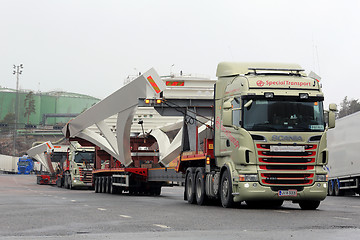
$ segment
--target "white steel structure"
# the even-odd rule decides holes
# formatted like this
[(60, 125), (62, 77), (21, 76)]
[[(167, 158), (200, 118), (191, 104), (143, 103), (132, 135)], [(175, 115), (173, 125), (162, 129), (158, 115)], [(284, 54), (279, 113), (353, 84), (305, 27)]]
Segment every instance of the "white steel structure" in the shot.
[(150, 134), (156, 138), (159, 146), (160, 162), (165, 166), (179, 155), (182, 138), (182, 131), (178, 131), (178, 133), (171, 142), (166, 132), (180, 130), (183, 126), (183, 117), (177, 116), (169, 116), (163, 117), (152, 107), (146, 107), (142, 102), (141, 107), (138, 106), (140, 101), (148, 100), (153, 102), (166, 96), (167, 99), (212, 99), (215, 80), (185, 76), (176, 77), (172, 76), (161, 79), (154, 69), (151, 69), (121, 88), (71, 121), (63, 128), (63, 132), (66, 137), (78, 137), (86, 140), (100, 147), (122, 163), (126, 167), (132, 164), (130, 146), (130, 135), (138, 135), (144, 133)]

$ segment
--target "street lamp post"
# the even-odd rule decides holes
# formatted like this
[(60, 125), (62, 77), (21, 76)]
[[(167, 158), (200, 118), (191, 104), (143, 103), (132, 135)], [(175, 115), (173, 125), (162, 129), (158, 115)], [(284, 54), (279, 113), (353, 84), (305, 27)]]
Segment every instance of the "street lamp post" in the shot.
[(13, 137), (14, 137), (13, 151), (14, 157), (16, 154), (16, 136), (17, 132), (18, 116), (19, 95), (19, 75), (22, 74), (23, 64), (17, 65), (17, 67), (14, 63), (13, 68), (13, 74), (16, 75), (16, 93), (15, 110), (15, 120), (14, 129), (14, 133)]

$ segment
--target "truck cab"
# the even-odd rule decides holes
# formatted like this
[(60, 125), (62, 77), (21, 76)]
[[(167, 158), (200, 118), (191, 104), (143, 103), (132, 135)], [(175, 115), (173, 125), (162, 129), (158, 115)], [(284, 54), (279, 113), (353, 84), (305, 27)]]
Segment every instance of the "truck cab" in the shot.
[(18, 174), (31, 174), (29, 173), (33, 170), (34, 164), (33, 160), (26, 155), (25, 155), (21, 157), (20, 157), (17, 164), (18, 166)]
[[(304, 209), (316, 209), (327, 194), (327, 174), (325, 167), (328, 161), (328, 153), (326, 142), (326, 128), (323, 105), (324, 96), (321, 90), (321, 85), (317, 79), (307, 77), (302, 68), (295, 64), (237, 63), (219, 63), (217, 71), (218, 80), (215, 89), (215, 143), (214, 153), (216, 161), (220, 182), (220, 195), (224, 208), (235, 202), (247, 201), (248, 205), (252, 205), (260, 201), (271, 202), (275, 205), (281, 205), (284, 200), (290, 200), (298, 204)], [(329, 121), (329, 126), (334, 125), (334, 114), (331, 110)]]
[(70, 143), (68, 151), (68, 158), (65, 162), (64, 171), (65, 169), (64, 182), (64, 187), (69, 189), (78, 188), (84, 188), (82, 187), (91, 188), (92, 186), (92, 172), (94, 167), (95, 153), (95, 147), (82, 146), (78, 141), (74, 141)]

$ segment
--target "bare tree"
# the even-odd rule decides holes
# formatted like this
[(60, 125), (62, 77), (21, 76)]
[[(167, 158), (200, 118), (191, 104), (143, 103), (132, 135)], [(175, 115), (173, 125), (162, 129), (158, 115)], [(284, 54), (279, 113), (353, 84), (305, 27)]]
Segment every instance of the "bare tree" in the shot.
[(26, 96), (24, 102), (24, 106), (25, 108), (24, 117), (28, 116), (27, 117), (27, 124), (29, 124), (29, 119), (31, 114), (36, 112), (35, 109), (35, 104), (34, 95), (33, 91), (30, 91)]
[(340, 110), (338, 114), (338, 118), (341, 118), (356, 112), (360, 111), (360, 103), (358, 99), (354, 99), (348, 100), (348, 99), (347, 95), (340, 104)]

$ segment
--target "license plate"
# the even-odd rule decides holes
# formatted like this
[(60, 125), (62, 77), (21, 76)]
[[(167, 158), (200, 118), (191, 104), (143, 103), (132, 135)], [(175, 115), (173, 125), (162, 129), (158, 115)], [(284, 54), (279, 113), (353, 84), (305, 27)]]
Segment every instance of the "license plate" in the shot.
[(278, 196), (297, 196), (297, 190), (279, 190), (278, 192)]
[(270, 151), (273, 152), (303, 152), (305, 151), (305, 147), (303, 146), (285, 146), (271, 145), (270, 147)]

